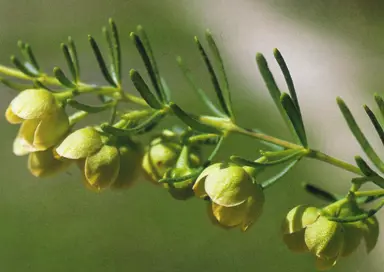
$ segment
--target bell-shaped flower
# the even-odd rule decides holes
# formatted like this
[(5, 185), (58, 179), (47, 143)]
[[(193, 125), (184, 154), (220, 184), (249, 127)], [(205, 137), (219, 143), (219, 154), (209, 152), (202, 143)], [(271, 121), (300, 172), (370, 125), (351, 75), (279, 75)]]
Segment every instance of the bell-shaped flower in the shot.
[(28, 89), (19, 93), (11, 102), (6, 112), (6, 118), (11, 124), (20, 123), (24, 120), (39, 119), (43, 118), (48, 115), (57, 110), (59, 106), (53, 93), (47, 90), (41, 89)]
[(53, 175), (64, 170), (69, 166), (71, 161), (66, 159), (60, 160), (54, 157), (53, 150), (52, 148), (42, 151), (38, 151), (30, 153), (28, 159), (28, 169), (34, 176), (39, 177), (45, 177)]
[(203, 198), (209, 197), (212, 203), (211, 207), (213, 215), (220, 224), (226, 227), (233, 227), (240, 226), (242, 231), (246, 231), (258, 218), (261, 215), (264, 202), (264, 196), (263, 191), (260, 185), (256, 183), (251, 175), (245, 168), (232, 164), (217, 163), (210, 166), (203, 171), (197, 179), (193, 187), (196, 196)]
[(100, 191), (107, 188), (115, 188), (117, 189), (129, 187), (138, 177), (140, 172), (140, 167), (142, 160), (142, 152), (141, 146), (137, 143), (130, 141), (130, 145), (117, 145), (108, 143), (108, 137), (102, 135), (95, 129), (91, 127), (87, 127), (76, 131), (71, 134), (57, 147), (56, 151), (59, 156), (76, 161), (83, 173), (87, 187), (95, 191)]
[(100, 150), (103, 145), (103, 137), (95, 128), (91, 127), (86, 127), (75, 131), (65, 138), (61, 143), (56, 149), (57, 154), (62, 157), (69, 159), (77, 160), (80, 159), (84, 159)]
[[(26, 150), (29, 150), (30, 152), (37, 151), (42, 151), (52, 147), (60, 142), (63, 138), (68, 132), (70, 127), (69, 120), (67, 115), (63, 109), (59, 109), (49, 115), (48, 115), (41, 119), (30, 119), (26, 120), (22, 123), (15, 141), (14, 147), (16, 145), (22, 144)], [(15, 147), (13, 152), (17, 155), (21, 154), (19, 153), (17, 147)]]
[[(146, 177), (149, 180), (156, 184), (158, 183), (158, 180), (162, 178), (167, 171), (175, 166), (180, 154), (182, 147), (179, 143), (176, 143), (159, 137), (153, 140), (148, 147), (144, 155), (142, 166)], [(192, 151), (190, 154), (190, 163), (191, 167), (195, 167), (199, 165), (201, 161), (200, 157), (197, 152)]]
[(328, 206), (322, 210), (310, 206), (302, 205), (293, 208), (287, 215), (282, 225), (283, 239), (290, 250), (297, 252), (310, 252), (316, 256), (316, 266), (318, 270), (327, 270), (333, 267), (341, 257), (347, 256), (356, 250), (360, 243), (362, 237), (365, 239), (368, 251), (372, 250), (376, 243), (378, 236), (378, 227), (377, 220), (373, 217), (361, 221), (351, 222), (338, 222), (329, 220), (327, 216), (336, 216), (345, 217), (355, 215), (362, 212), (353, 201), (342, 204), (341, 207), (337, 202)]

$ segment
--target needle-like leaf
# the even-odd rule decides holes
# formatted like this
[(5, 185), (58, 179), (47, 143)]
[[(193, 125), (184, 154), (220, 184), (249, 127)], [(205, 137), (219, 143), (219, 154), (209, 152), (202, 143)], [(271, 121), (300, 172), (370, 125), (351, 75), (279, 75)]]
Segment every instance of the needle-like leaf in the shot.
[(372, 147), (359, 127), (353, 116), (351, 112), (343, 100), (339, 97), (338, 96), (337, 101), (338, 105), (351, 131), (360, 145), (361, 147), (369, 158), (374, 164), (381, 172), (384, 172), (384, 164)]
[(363, 106), (372, 123), (376, 130), (384, 146), (384, 132), (382, 127), (375, 115), (370, 108), (366, 105)]
[(153, 95), (148, 86), (145, 82), (141, 76), (136, 70), (132, 69), (130, 72), (130, 76), (133, 83), (137, 90), (145, 101), (153, 108), (157, 109), (161, 109), (163, 107), (162, 106), (155, 96)]

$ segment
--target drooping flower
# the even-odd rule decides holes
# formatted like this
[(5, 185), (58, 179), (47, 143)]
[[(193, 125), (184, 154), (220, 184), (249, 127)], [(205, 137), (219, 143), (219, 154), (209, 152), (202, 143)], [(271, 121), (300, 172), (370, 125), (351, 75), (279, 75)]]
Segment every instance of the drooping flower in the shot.
[(242, 231), (246, 231), (261, 215), (264, 202), (264, 195), (261, 186), (255, 182), (252, 176), (245, 168), (232, 164), (217, 163), (210, 166), (203, 171), (197, 179), (193, 189), (197, 197), (204, 198), (209, 197), (211, 202), (212, 214), (220, 224), (226, 227), (240, 227)]
[(43, 89), (29, 89), (22, 92), (16, 97), (12, 101), (5, 114), (7, 120), (13, 124), (22, 124), (14, 143), (14, 153), (17, 155), (24, 155), (31, 152), (47, 150), (60, 142), (64, 136), (69, 132), (69, 119), (63, 108), (61, 107), (52, 93)]
[(83, 173), (87, 186), (95, 191), (99, 191), (110, 187), (115, 188), (126, 188), (137, 178), (140, 171), (140, 167), (142, 156), (141, 148), (139, 144), (130, 141), (130, 145), (108, 144), (108, 138), (100, 133), (92, 127), (87, 127), (76, 131), (68, 136), (58, 147), (56, 151), (59, 156), (77, 161)]
[(315, 255), (316, 259), (316, 267), (320, 270), (327, 270), (333, 267), (341, 257), (347, 256), (356, 250), (360, 243), (362, 236), (365, 239), (368, 251), (372, 250), (378, 238), (378, 227), (377, 220), (373, 217), (361, 221), (344, 223), (329, 220), (326, 216), (351, 216), (360, 211), (354, 203), (348, 203), (343, 208), (336, 205), (331, 205), (322, 210), (310, 206), (302, 205), (293, 208), (287, 215), (282, 225), (283, 239), (290, 250), (297, 252), (309, 252)]

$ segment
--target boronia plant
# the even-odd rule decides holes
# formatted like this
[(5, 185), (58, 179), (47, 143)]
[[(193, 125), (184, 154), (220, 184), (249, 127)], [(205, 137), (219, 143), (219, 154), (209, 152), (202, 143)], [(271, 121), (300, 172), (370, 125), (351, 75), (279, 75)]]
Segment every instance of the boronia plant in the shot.
[[(329, 203), (322, 207), (303, 205), (296, 206), (288, 213), (282, 224), (282, 239), (289, 249), (296, 252), (308, 252), (315, 256), (316, 267), (320, 270), (331, 269), (340, 258), (347, 256), (356, 250), (363, 239), (368, 252), (374, 249), (379, 235), (379, 225), (375, 215), (384, 204), (384, 164), (362, 132), (345, 102), (338, 96), (337, 103), (351, 131), (369, 160), (365, 160), (359, 155), (355, 156), (356, 166), (311, 148), (307, 138), (299, 103), (293, 82), (285, 61), (280, 52), (275, 48), (274, 56), (286, 81), (288, 92), (281, 92), (262, 54), (256, 53), (256, 62), (268, 90), (282, 117), (296, 140), (291, 142), (268, 135), (256, 129), (245, 128), (237, 124), (231, 102), (230, 87), (220, 53), (211, 32), (207, 31), (205, 37), (211, 56), (197, 37), (193, 39), (210, 75), (217, 98), (218, 107), (194, 81), (191, 73), (178, 56), (177, 61), (185, 78), (213, 115), (197, 115), (185, 111), (173, 102), (170, 91), (158, 68), (152, 49), (144, 29), (140, 26), (129, 35), (144, 64), (150, 80), (150, 86), (137, 70), (130, 69), (129, 76), (141, 97), (129, 94), (123, 89), (120, 39), (116, 25), (113, 20), (109, 20), (109, 28), (103, 28), (109, 51), (108, 62), (103, 56), (98, 44), (92, 36), (88, 38), (102, 74), (108, 85), (89, 84), (81, 81), (77, 50), (74, 41), (70, 38), (61, 47), (71, 75), (66, 75), (60, 67), (54, 67), (52, 77), (42, 70), (29, 44), (19, 41), (18, 46), (24, 58), (10, 57), (14, 68), (0, 66), (0, 73), (4, 75), (0, 80), (3, 84), (19, 92), (10, 104), (5, 113), (6, 120), (12, 124), (21, 124), (12, 149), (17, 156), (29, 155), (28, 168), (33, 175), (39, 177), (49, 176), (64, 170), (73, 162), (82, 170), (84, 182), (88, 188), (97, 192), (108, 188), (119, 189), (130, 187), (142, 174), (150, 181), (168, 190), (171, 196), (178, 200), (185, 200), (194, 196), (207, 201), (208, 216), (213, 223), (224, 228), (239, 228), (244, 232), (258, 220), (267, 201), (263, 192), (279, 180), (301, 160), (307, 158), (325, 162), (354, 174), (349, 191), (342, 195), (333, 194), (311, 184), (305, 184), (305, 190)], [(216, 162), (215, 157), (226, 138), (235, 133), (251, 137), (266, 144), (267, 151), (260, 151), (260, 156), (251, 159), (233, 155), (226, 161)], [(110, 119), (100, 124), (81, 128), (76, 127), (77, 123), (91, 114), (96, 114), (105, 111), (111, 112)], [(181, 127), (155, 132), (157, 125), (169, 115), (177, 116), (182, 123)], [(363, 106), (384, 145), (384, 131), (376, 116), (368, 105)], [(283, 170), (276, 170), (276, 176), (262, 181), (258, 176), (264, 169), (284, 165)], [(100, 99), (99, 105), (89, 105), (79, 102), (78, 97), (91, 93)], [(379, 94), (374, 96), (380, 114), (384, 116), (384, 100)], [(144, 147), (140, 141), (142, 134), (153, 133), (153, 139)], [(365, 191), (360, 189), (366, 183), (374, 183), (379, 189)], [(203, 156), (202, 149), (209, 147), (212, 151), (208, 157)], [(72, 115), (68, 115), (68, 107), (77, 110)], [(130, 110), (130, 105), (141, 106), (139, 110)]]

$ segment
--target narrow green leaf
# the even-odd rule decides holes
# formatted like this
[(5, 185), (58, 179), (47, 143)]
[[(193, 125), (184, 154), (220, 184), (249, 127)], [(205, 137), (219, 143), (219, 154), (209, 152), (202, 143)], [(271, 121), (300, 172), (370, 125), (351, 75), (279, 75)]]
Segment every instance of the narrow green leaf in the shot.
[(342, 223), (351, 223), (364, 220), (370, 217), (375, 215), (384, 205), (384, 201), (381, 201), (377, 206), (377, 207), (364, 212), (358, 215), (346, 217), (335, 217), (327, 216), (327, 218), (328, 220), (337, 222)]
[(68, 46), (66, 44), (62, 43), (61, 46), (62, 52), (63, 50), (64, 57), (68, 66), (70, 72), (73, 80), (76, 80), (77, 76), (76, 68), (70, 53)]
[(378, 134), (383, 145), (384, 145), (384, 132), (382, 127), (375, 115), (370, 108), (366, 105), (363, 106), (372, 123), (376, 130)]
[(142, 97), (147, 103), (149, 105), (153, 108), (157, 109), (161, 109), (163, 107), (154, 95), (153, 95), (148, 86), (145, 82), (141, 76), (136, 70), (132, 69), (130, 71), (130, 77), (135, 87)]
[(11, 56), (11, 61), (14, 66), (23, 73), (28, 76), (33, 77), (37, 77), (38, 75), (38, 73), (37, 72), (30, 69), (30, 68), (23, 64), (21, 62), (16, 56)]
[(76, 85), (68, 79), (68, 78), (64, 73), (59, 67), (54, 67), (53, 71), (54, 75), (59, 82), (63, 85), (69, 88), (76, 88)]
[(209, 165), (213, 160), (218, 153), (218, 152), (222, 146), (224, 141), (225, 137), (224, 138), (223, 136), (219, 138), (219, 140), (216, 145), (214, 149), (211, 153), (209, 157), (208, 158), (207, 162), (205, 163), (204, 164), (205, 167)]
[(359, 156), (355, 156), (355, 160), (358, 166), (365, 176), (369, 177), (370, 176), (376, 176), (377, 174), (376, 172), (372, 170), (364, 160)]
[(112, 77), (107, 67), (101, 52), (96, 42), (93, 37), (89, 35), (88, 38), (91, 46), (96, 58), (100, 69), (106, 81), (115, 87), (117, 87), (117, 84)]
[(230, 159), (235, 163), (243, 165), (257, 168), (260, 167), (274, 166), (280, 164), (291, 161), (292, 160), (297, 160), (297, 159), (302, 157), (303, 153), (302, 149), (297, 151), (280, 159), (272, 161), (263, 162), (259, 162), (250, 160), (237, 156), (231, 156)]
[(167, 102), (171, 101), (171, 91), (166, 81), (163, 77), (160, 77), (160, 81), (163, 89), (164, 91), (165, 97), (167, 98), (166, 100)]
[(267, 62), (265, 58), (261, 53), (257, 53), (256, 56), (256, 61), (261, 75), (272, 98), (280, 113), (291, 132), (295, 138), (296, 142), (301, 143), (301, 140), (296, 133), (296, 131), (285, 110), (283, 106), (280, 101), (281, 93), (270, 70)]
[(40, 70), (40, 68), (33, 52), (31, 46), (27, 43), (23, 43), (21, 40), (20, 42), (19, 40), (18, 45), (26, 61), (28, 61), (33, 67), (36, 71), (37, 72), (41, 71)]
[(169, 105), (175, 115), (182, 121), (191, 128), (201, 132), (210, 133), (219, 133), (219, 131), (209, 126), (202, 123), (198, 120), (192, 116), (181, 109), (180, 107), (173, 103)]
[(191, 144), (195, 144), (212, 145), (216, 145), (218, 142), (220, 138), (220, 136), (216, 134), (211, 133), (209, 134), (205, 134), (195, 135), (188, 138), (188, 143)]
[(287, 93), (282, 93), (281, 98), (280, 96), (281, 103), (285, 110), (290, 120), (301, 143), (304, 147), (308, 146), (305, 129), (299, 111), (295, 106), (294, 103), (291, 98)]
[(374, 98), (378, 106), (383, 117), (384, 117), (384, 103), (383, 99), (380, 95), (376, 94), (375, 93)]
[(145, 66), (153, 86), (156, 92), (158, 99), (162, 102), (168, 103), (167, 102), (165, 98), (166, 98), (161, 86), (160, 79), (157, 73), (158, 73), (151, 60), (150, 54), (147, 50), (143, 42), (139, 36), (132, 32), (130, 35), (131, 38), (140, 54)]
[(196, 85), (194, 80), (190, 71), (184, 64), (181, 57), (179, 55), (177, 58), (178, 67), (179, 66), (184, 76), (185, 77), (192, 88), (198, 95), (205, 104), (211, 111), (211, 112), (220, 117), (228, 117), (216, 107), (203, 90)]
[(80, 77), (80, 68), (78, 56), (76, 46), (72, 38), (70, 37), (68, 37), (68, 45), (69, 51), (73, 65), (74, 65), (76, 73), (75, 72), (76, 77), (74, 79), (75, 82), (78, 82)]
[(33, 81), (35, 89), (36, 88), (38, 88), (48, 90), (51, 92), (58, 92), (56, 91), (55, 91), (45, 85), (40, 81), (36, 79), (36, 80)]
[(17, 83), (19, 82), (13, 82), (7, 79), (3, 78), (0, 77), (0, 82), (6, 86), (14, 90), (19, 91), (23, 91), (27, 89), (33, 88), (33, 86), (32, 85)]
[(220, 105), (222, 109), (228, 117), (231, 117), (231, 112), (227, 103), (215, 72), (207, 54), (200, 42), (198, 38), (195, 36), (194, 40), (205, 63), (211, 77), (211, 80), (218, 99)]
[[(271, 150), (276, 151), (280, 151), (284, 150), (284, 148), (280, 146), (276, 145), (272, 143), (271, 143), (261, 140), (258, 141), (270, 148)], [(254, 129), (247, 129), (247, 130), (258, 133), (265, 134), (264, 132), (259, 129), (258, 129), (252, 128)]]
[(196, 170), (191, 174), (180, 177), (173, 178), (169, 177), (163, 178), (158, 181), (160, 183), (166, 183), (170, 184), (185, 181), (190, 179), (194, 179), (198, 177), (202, 171), (203, 169), (200, 168)]
[(109, 24), (111, 29), (112, 39), (112, 44), (115, 52), (114, 55), (115, 55), (114, 60), (115, 74), (120, 85), (121, 83), (121, 73), (122, 67), (121, 63), (122, 63), (120, 38), (119, 37), (118, 29), (113, 19), (109, 19)]
[(87, 105), (79, 102), (73, 99), (69, 99), (68, 101), (67, 99), (67, 104), (74, 108), (78, 110), (84, 111), (88, 113), (99, 113), (105, 111), (105, 110), (110, 108), (115, 105), (115, 102), (111, 102), (100, 106)]
[(347, 106), (343, 100), (339, 97), (337, 97), (337, 102), (340, 109), (351, 131), (368, 157), (380, 171), (384, 172), (384, 164), (381, 160), (368, 141), (356, 122), (352, 114)]
[(366, 177), (369, 177), (369, 180), (376, 184), (378, 186), (382, 188), (384, 188), (384, 179), (380, 176), (366, 163), (364, 159), (363, 159), (359, 156), (355, 156), (355, 160), (357, 165)]
[(309, 152), (304, 149), (298, 149), (300, 150), (294, 149), (286, 149), (288, 150), (272, 151), (261, 151), (261, 154), (267, 158), (269, 162), (270, 161), (274, 161), (277, 160), (284, 158), (293, 154), (295, 154), (299, 151), (304, 152), (302, 153)]
[(304, 183), (303, 186), (305, 190), (306, 191), (316, 197), (331, 203), (335, 202), (340, 199), (341, 199), (340, 197), (323, 189), (320, 188), (312, 184), (306, 183)]
[(107, 124), (103, 124), (101, 127), (102, 130), (108, 133), (118, 136), (128, 136), (130, 135), (139, 133), (144, 130), (150, 127), (152, 128), (153, 126), (158, 124), (161, 119), (165, 116), (163, 112), (159, 111), (157, 111), (150, 117), (142, 123), (132, 128), (122, 129), (124, 128), (117, 128), (113, 126)]
[(292, 78), (290, 72), (284, 59), (280, 52), (276, 47), (274, 50), (274, 55), (276, 60), (279, 65), (282, 72), (284, 76), (289, 92), (294, 104), (298, 111), (301, 117), (301, 112), (299, 104), (297, 97), (297, 95)]
[(261, 183), (261, 187), (264, 189), (271, 186), (272, 185), (277, 181), (288, 173), (299, 161), (299, 159), (298, 159), (291, 162), (278, 173), (272, 177), (266, 180)]
[(220, 52), (217, 46), (212, 34), (210, 30), (206, 30), (206, 38), (208, 42), (210, 48), (217, 63), (218, 63), (219, 67), (222, 77), (224, 80), (224, 86), (223, 91), (224, 97), (226, 101), (226, 105), (230, 114), (230, 116), (233, 120), (234, 116), (232, 105), (232, 102), (230, 90), (229, 83), (226, 72), (224, 67), (224, 63), (221, 56)]

